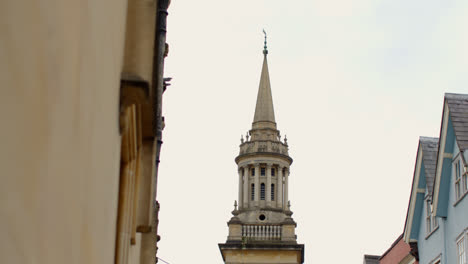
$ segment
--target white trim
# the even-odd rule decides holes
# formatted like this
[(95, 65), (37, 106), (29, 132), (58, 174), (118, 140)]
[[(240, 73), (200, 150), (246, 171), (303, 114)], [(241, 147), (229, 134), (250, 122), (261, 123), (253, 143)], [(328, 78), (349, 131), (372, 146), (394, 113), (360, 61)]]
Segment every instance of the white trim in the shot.
[[(440, 181), (441, 173), (443, 162), (444, 155), (438, 155), (438, 158), (436, 166), (437, 169), (434, 183), (433, 202), (433, 209), (437, 214), (439, 193)], [(444, 107), (443, 124), (442, 124), (440, 140), (439, 145), (439, 153), (437, 154), (444, 153), (445, 153), (445, 148), (447, 131), (448, 121), (449, 111), (448, 106), (445, 102), (445, 99), (444, 102)]]
[(459, 259), (459, 248), (458, 244), (463, 240), (464, 252), (463, 251), (464, 257), (464, 263), (461, 263), (464, 264), (468, 263), (468, 236), (467, 229), (466, 229), (456, 238), (455, 242), (456, 254), (456, 260), (457, 264), (460, 264), (458, 261)]
[(426, 191), (427, 190), (423, 188), (419, 188), (415, 191), (418, 193), (425, 193)]
[(438, 220), (434, 213), (430, 198), (428, 198), (424, 200), (425, 202), (425, 207), (424, 205), (426, 212), (425, 217), (426, 231), (426, 235), (425, 239), (429, 239), (427, 238), (432, 235), (438, 228), (439, 227)]
[(453, 153), (444, 153), (443, 156), (443, 158), (448, 158), (453, 159)]
[[(452, 162), (452, 166), (453, 170), (452, 169), (453, 177), (453, 186), (454, 190), (455, 200), (454, 206), (455, 206), (466, 196), (468, 192), (468, 188), (466, 188), (466, 181), (468, 181), (465, 177), (467, 177), (466, 164), (465, 166), (464, 160), (460, 155), (455, 158)], [(457, 180), (457, 166), (459, 169), (459, 177)], [(457, 185), (459, 186), (459, 190), (458, 191)], [(461, 153), (460, 151), (459, 154)], [(458, 162), (458, 167), (457, 165)]]
[(436, 258), (429, 262), (429, 264), (441, 264), (442, 262), (441, 260), (442, 254), (439, 254)]
[(410, 241), (410, 236), (414, 214), (416, 199), (418, 191), (423, 188), (418, 188), (422, 159), (422, 148), (421, 143), (419, 143), (416, 163), (415, 174), (414, 174), (412, 187), (413, 189), (410, 197), (410, 201), (408, 213), (408, 216), (406, 220), (406, 227), (404, 231), (404, 235), (403, 240), (407, 243), (411, 242)]
[(398, 264), (414, 264), (416, 260), (415, 257), (410, 254), (409, 254), (406, 256), (401, 260), (400, 261)]

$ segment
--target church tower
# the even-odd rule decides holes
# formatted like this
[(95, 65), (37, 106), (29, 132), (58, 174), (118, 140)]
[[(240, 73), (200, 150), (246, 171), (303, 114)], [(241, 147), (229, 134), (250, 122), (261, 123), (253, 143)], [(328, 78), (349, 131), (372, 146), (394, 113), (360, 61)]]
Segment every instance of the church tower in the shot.
[(260, 263), (271, 264), (275, 263), (288, 264), (293, 263), (298, 264), (304, 262), (304, 244), (297, 244), (295, 231), (296, 223), (292, 218), (288, 196), (289, 188), (290, 166), (293, 161), (288, 152), (288, 145), (286, 137), (282, 140), (276, 124), (268, 69), (267, 58), (266, 33), (265, 36), (264, 57), (254, 117), (251, 130), (247, 134), (245, 140), (241, 137), (240, 153), (235, 159), (238, 166), (239, 180), (238, 199), (235, 204), (233, 216), (228, 223), (229, 233), (226, 243), (218, 244), (225, 264), (239, 264)]

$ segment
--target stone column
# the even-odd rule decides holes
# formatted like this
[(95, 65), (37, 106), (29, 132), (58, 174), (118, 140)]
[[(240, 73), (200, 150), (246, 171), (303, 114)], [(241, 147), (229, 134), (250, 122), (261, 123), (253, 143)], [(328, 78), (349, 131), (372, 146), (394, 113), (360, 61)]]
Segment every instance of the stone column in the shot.
[(283, 205), (285, 210), (289, 209), (288, 208), (288, 202), (289, 200), (288, 195), (288, 191), (289, 185), (288, 187), (289, 172), (289, 168), (286, 168), (285, 171), (284, 175), (285, 177), (284, 197), (284, 201)]
[(271, 174), (272, 164), (267, 164), (266, 171), (267, 176), (266, 191), (266, 205), (269, 207), (271, 207)]
[(248, 208), (249, 206), (249, 194), (248, 190), (249, 182), (249, 172), (250, 174), (249, 168), (250, 167), (247, 166), (243, 167), (244, 171), (244, 177), (243, 175), (244, 183), (243, 181), (244, 186), (242, 187), (244, 188), (243, 193), (243, 206), (244, 208)]
[(241, 166), (239, 169), (238, 167), (239, 181), (238, 198), (238, 202), (239, 208), (240, 210), (243, 206), (243, 177), (242, 173), (243, 169)]
[(283, 206), (283, 202), (282, 204), (283, 198), (283, 194), (282, 196), (283, 188), (283, 167), (278, 167), (277, 175), (277, 179), (276, 190), (277, 190), (276, 194), (277, 208), (282, 208)]
[(260, 184), (259, 180), (260, 168), (260, 164), (256, 163), (258, 164), (255, 164), (255, 168), (254, 185), (255, 183), (254, 204), (255, 206), (259, 206), (259, 196)]

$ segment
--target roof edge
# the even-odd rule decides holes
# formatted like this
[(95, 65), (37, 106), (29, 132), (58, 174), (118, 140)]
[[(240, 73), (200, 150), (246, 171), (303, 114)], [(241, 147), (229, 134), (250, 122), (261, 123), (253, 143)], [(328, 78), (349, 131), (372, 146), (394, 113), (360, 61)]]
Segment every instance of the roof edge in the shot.
[[(402, 233), (392, 244), (384, 253), (384, 254), (381, 255), (379, 259), (380, 260), (384, 257), (397, 245), (400, 240), (402, 240), (404, 233)], [(405, 240), (404, 242), (406, 243)]]

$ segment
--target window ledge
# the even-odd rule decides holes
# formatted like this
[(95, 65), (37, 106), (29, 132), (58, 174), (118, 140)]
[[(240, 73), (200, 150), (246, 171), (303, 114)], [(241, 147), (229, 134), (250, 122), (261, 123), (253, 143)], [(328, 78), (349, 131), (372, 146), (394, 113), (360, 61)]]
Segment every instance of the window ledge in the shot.
[(453, 204), (454, 207), (457, 206), (458, 203), (462, 200), (463, 200), (464, 197), (468, 195), (468, 191), (465, 191), (464, 194), (462, 194), (458, 200)]
[(437, 227), (432, 230), (429, 234), (427, 234), (425, 238), (426, 240), (434, 233), (439, 229), (439, 224)]

